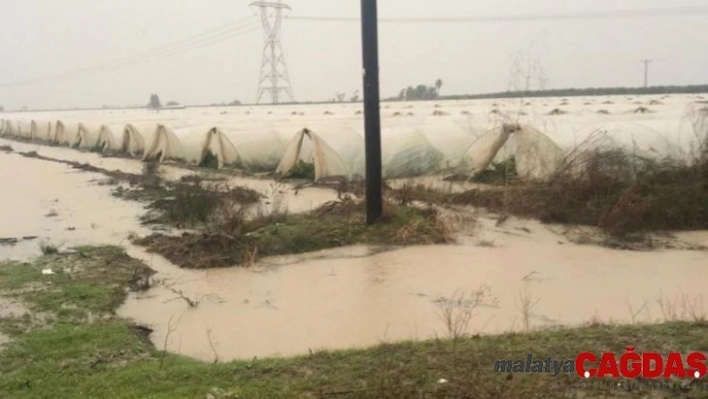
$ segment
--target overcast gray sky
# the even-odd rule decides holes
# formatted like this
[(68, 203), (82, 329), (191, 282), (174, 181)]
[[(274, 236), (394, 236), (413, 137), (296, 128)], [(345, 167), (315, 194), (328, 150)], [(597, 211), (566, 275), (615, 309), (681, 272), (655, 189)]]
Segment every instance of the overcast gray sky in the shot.
[[(394, 96), (402, 87), (443, 79), (445, 93), (476, 93), (506, 90), (513, 82), (510, 71), (519, 55), (542, 67), (545, 77), (544, 88), (615, 86), (637, 86), (643, 84), (641, 58), (652, 58), (651, 84), (708, 84), (708, 36), (708, 14), (660, 18), (476, 23), (380, 24), (381, 95)], [(50, 76), (122, 58), (189, 37), (252, 15), (246, 0), (0, 0), (0, 84)], [(101, 73), (81, 73), (78, 77), (39, 81), (30, 85), (0, 87), (0, 104), (8, 108), (94, 107), (104, 105), (146, 104), (151, 93), (158, 93), (164, 102), (173, 100), (188, 104), (255, 101), (263, 40), (260, 29), (173, 56)], [(359, 23), (284, 20), (283, 44), (297, 101), (330, 100), (336, 91), (351, 93), (361, 87), (361, 39)], [(566, 13), (635, 8), (674, 7), (684, 5), (708, 5), (706, 0), (479, 0), (379, 0), (380, 18), (439, 17)], [(359, 0), (285, 0), (293, 9), (292, 16), (359, 17)]]

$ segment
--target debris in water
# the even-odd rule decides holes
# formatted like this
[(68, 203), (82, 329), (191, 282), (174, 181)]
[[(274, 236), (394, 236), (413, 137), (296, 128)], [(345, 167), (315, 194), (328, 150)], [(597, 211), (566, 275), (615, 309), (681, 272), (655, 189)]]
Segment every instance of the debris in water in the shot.
[(17, 244), (19, 240), (16, 238), (0, 238), (0, 245), (9, 245), (11, 246)]
[(55, 210), (51, 210), (48, 214), (45, 215), (45, 217), (54, 217), (58, 216), (58, 214)]

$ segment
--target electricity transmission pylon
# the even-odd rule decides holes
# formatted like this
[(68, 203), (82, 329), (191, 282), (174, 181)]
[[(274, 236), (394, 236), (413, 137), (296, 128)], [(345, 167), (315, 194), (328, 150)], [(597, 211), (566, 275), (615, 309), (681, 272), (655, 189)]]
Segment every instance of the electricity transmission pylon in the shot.
[(257, 104), (260, 104), (265, 94), (269, 93), (271, 98), (272, 104), (277, 104), (281, 102), (281, 93), (283, 93), (294, 103), (294, 98), (280, 39), (281, 27), (283, 16), (283, 10), (287, 11), (291, 10), (290, 6), (282, 3), (282, 0), (274, 1), (257, 1), (250, 4), (251, 7), (258, 7), (263, 27), (265, 40), (257, 96)]

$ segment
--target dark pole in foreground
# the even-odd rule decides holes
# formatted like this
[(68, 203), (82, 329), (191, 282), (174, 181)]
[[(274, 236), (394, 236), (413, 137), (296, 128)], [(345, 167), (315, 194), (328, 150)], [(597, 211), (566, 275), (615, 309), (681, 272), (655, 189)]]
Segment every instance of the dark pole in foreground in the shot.
[(366, 192), (367, 224), (373, 224), (379, 220), (383, 212), (382, 189), (382, 164), (379, 85), (377, 0), (361, 0), (363, 62), (365, 133), (366, 174)]

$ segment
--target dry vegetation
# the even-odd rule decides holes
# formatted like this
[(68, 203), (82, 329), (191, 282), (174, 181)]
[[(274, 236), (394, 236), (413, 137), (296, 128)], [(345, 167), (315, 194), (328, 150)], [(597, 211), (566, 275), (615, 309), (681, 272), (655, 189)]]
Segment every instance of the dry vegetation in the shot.
[(514, 176), (498, 178), (499, 173), (504, 174), (504, 167), (488, 171), (489, 182), (504, 185), (472, 190), (461, 193), (444, 193), (419, 185), (408, 185), (393, 192), (393, 196), (402, 204), (418, 201), (433, 204), (469, 205), (484, 208), (500, 214), (539, 219), (543, 222), (576, 225), (596, 226), (612, 236), (627, 238), (639, 233), (653, 231), (692, 230), (708, 229), (708, 140), (693, 161), (684, 163), (673, 161), (644, 159), (618, 149), (596, 150), (571, 154), (552, 178), (547, 182), (522, 182), (514, 180)]

